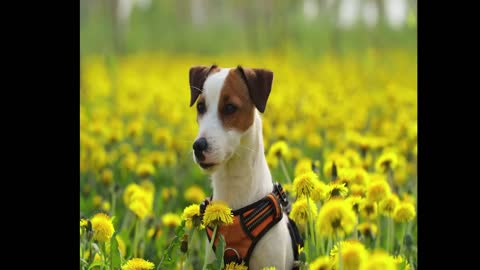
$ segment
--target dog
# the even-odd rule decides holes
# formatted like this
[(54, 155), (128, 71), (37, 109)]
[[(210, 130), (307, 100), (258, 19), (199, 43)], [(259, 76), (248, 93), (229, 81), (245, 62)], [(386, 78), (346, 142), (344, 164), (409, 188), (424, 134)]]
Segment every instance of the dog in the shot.
[[(193, 144), (193, 160), (210, 176), (213, 190), (212, 200), (220, 200), (226, 202), (233, 211), (238, 213), (240, 222), (246, 220), (260, 203), (268, 205), (274, 186), (264, 153), (261, 113), (265, 111), (273, 80), (273, 72), (266, 69), (246, 68), (239, 66), (235, 68), (221, 68), (214, 66), (195, 66), (190, 68), (189, 77), (191, 95), (190, 106), (196, 104), (198, 129), (198, 134)], [(239, 249), (228, 246), (233, 241), (237, 241), (239, 246), (251, 245), (253, 237), (246, 232), (238, 225), (236, 231), (228, 231), (229, 225), (221, 231), (226, 240), (225, 252), (229, 250), (236, 254), (236, 259), (242, 258), (251, 270), (274, 266), (278, 269), (295, 269), (294, 257), (297, 246), (292, 235), (290, 220), (285, 212), (277, 210), (277, 218), (274, 213), (266, 223), (265, 213), (261, 223), (270, 228), (258, 238), (254, 235), (264, 228), (251, 230), (255, 237), (253, 249), (244, 248), (243, 257)], [(272, 212), (279, 207), (272, 199), (271, 207), (264, 207)], [(239, 235), (244, 235), (243, 241)]]

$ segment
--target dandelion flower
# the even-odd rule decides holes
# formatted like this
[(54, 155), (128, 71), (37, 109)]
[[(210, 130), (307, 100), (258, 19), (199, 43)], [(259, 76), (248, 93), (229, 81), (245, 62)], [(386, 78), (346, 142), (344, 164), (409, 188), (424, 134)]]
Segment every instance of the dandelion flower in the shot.
[(100, 242), (104, 242), (109, 241), (113, 234), (115, 230), (111, 219), (110, 217), (103, 213), (97, 213), (91, 220), (93, 232), (93, 239), (96, 240)]
[(375, 165), (376, 171), (383, 173), (387, 172), (390, 169), (394, 171), (398, 163), (398, 158), (396, 154), (392, 152), (388, 152), (383, 154), (378, 158), (378, 159)]
[(327, 197), (329, 189), (329, 187), (321, 181), (316, 181), (314, 185), (314, 188), (312, 192), (311, 193), (311, 198), (316, 202), (324, 201)]
[(125, 205), (129, 205), (132, 195), (136, 193), (137, 191), (141, 189), (137, 184), (133, 183), (130, 183), (125, 189), (123, 195), (123, 200)]
[(413, 204), (403, 202), (398, 205), (394, 211), (393, 216), (394, 220), (397, 222), (407, 222), (412, 220), (415, 218), (416, 214), (415, 208)]
[(206, 207), (203, 219), (205, 225), (209, 226), (214, 227), (218, 225), (229, 224), (233, 223), (233, 216), (232, 211), (227, 205), (227, 204), (221, 201), (214, 201), (209, 204)]
[(249, 268), (243, 264), (245, 263), (243, 262), (240, 264), (238, 264), (234, 262), (231, 262), (225, 266), (224, 270), (246, 270)]
[(294, 188), (296, 191), (297, 196), (310, 196), (310, 195), (313, 190), (315, 186), (319, 181), (317, 175), (313, 172), (307, 172), (296, 177), (293, 182)]
[(351, 196), (357, 196), (364, 197), (366, 196), (367, 188), (365, 186), (357, 184), (352, 184), (349, 188)]
[(185, 192), (184, 197), (187, 201), (195, 203), (200, 203), (204, 200), (206, 196), (202, 188), (196, 185), (191, 185)]
[(202, 221), (200, 213), (200, 206), (197, 204), (192, 204), (184, 209), (181, 219), (186, 221), (186, 227), (189, 229), (193, 228), (193, 227), (201, 229)]
[(123, 270), (150, 270), (155, 268), (154, 263), (148, 261), (140, 258), (133, 258), (129, 260), (120, 268)]
[(378, 229), (375, 223), (365, 222), (360, 224), (357, 227), (358, 231), (365, 237), (369, 237), (372, 238), (376, 237)]
[(376, 251), (370, 255), (367, 261), (362, 267), (360, 270), (397, 270), (396, 265), (394, 259), (385, 252), (383, 251)]
[(101, 205), (102, 201), (102, 197), (99, 195), (95, 195), (92, 200), (93, 205), (95, 208), (99, 208)]
[(370, 219), (374, 219), (377, 217), (378, 213), (378, 206), (376, 202), (373, 202), (368, 200), (363, 200), (359, 205), (360, 216)]
[[(300, 225), (303, 225), (307, 223), (309, 218), (312, 219), (316, 218), (318, 211), (318, 209), (314, 201), (309, 198), (307, 202), (306, 196), (304, 197), (299, 199), (293, 203), (291, 213), (290, 211), (289, 217), (295, 222)], [(310, 213), (308, 210), (308, 203), (310, 207)]]
[(346, 197), (348, 193), (348, 189), (343, 182), (342, 184), (336, 183), (329, 183), (328, 186), (327, 195), (326, 193), (327, 200), (338, 198), (344, 198)]
[(171, 227), (175, 227), (180, 225), (181, 223), (181, 217), (178, 215), (174, 213), (167, 213), (163, 215), (161, 219), (162, 219), (162, 223), (166, 226)]
[(295, 176), (298, 176), (305, 173), (312, 172), (313, 170), (313, 164), (311, 159), (307, 158), (303, 158), (299, 160), (296, 165), (295, 168), (294, 172)]
[(332, 263), (329, 256), (321, 256), (317, 258), (310, 263), (309, 264), (309, 270), (331, 270), (332, 268)]
[(393, 216), (394, 211), (399, 203), (399, 199), (397, 195), (393, 193), (392, 193), (386, 197), (382, 200), (380, 201), (379, 206), (379, 211), (382, 215), (389, 216), (389, 217)]
[(141, 202), (143, 201), (139, 199), (135, 200), (133, 200), (128, 206), (129, 209), (141, 220), (143, 220), (149, 213), (148, 209), (145, 202)]
[(151, 163), (140, 163), (137, 167), (136, 171), (137, 175), (138, 175), (143, 178), (153, 175), (155, 173), (155, 169)]
[(109, 169), (104, 169), (102, 173), (102, 178), (101, 176), (102, 182), (106, 185), (110, 185), (112, 183), (113, 179), (113, 172)]
[(360, 196), (352, 195), (345, 199), (345, 201), (349, 203), (354, 211), (354, 212), (358, 214), (359, 212), (359, 207), (360, 203), (365, 199)]
[(385, 181), (381, 180), (376, 180), (378, 181), (372, 181), (368, 187), (367, 190), (367, 199), (377, 202), (388, 196), (391, 192), (389, 184)]
[[(343, 269), (348, 270), (355, 270), (360, 269), (363, 264), (367, 261), (368, 253), (364, 245), (360, 242), (351, 240), (352, 241), (344, 241), (340, 243), (340, 247), (337, 251), (334, 255), (332, 259), (334, 262), (335, 268), (338, 269), (340, 268), (340, 258)], [(338, 250), (340, 251), (340, 256), (338, 256)]]
[(350, 167), (350, 163), (349, 160), (343, 157), (340, 156), (336, 158), (332, 160), (332, 159), (327, 160), (324, 165), (323, 169), (324, 177), (331, 177), (332, 175), (332, 173), (333, 165), (334, 163), (338, 171), (340, 169), (348, 168)]
[(272, 145), (269, 150), (269, 155), (272, 155), (278, 157), (276, 158), (281, 158), (288, 159), (289, 157), (290, 151), (288, 145), (285, 141), (281, 140), (272, 144)]
[(343, 200), (331, 200), (326, 202), (320, 210), (317, 218), (316, 227), (317, 231), (323, 236), (333, 236), (337, 234), (342, 237), (346, 234), (348, 234), (352, 232), (357, 222), (357, 218), (353, 210), (351, 205), (347, 202)]
[(225, 266), (224, 270), (246, 270), (249, 268), (243, 264), (245, 263), (243, 262), (240, 264), (238, 264), (234, 262), (231, 262)]

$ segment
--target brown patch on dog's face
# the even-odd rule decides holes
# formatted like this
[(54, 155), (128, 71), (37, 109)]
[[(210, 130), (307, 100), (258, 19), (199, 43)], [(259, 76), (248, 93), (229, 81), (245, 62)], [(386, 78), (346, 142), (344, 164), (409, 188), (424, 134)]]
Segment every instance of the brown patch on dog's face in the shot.
[(231, 69), (225, 80), (222, 90), (221, 90), (218, 107), (218, 114), (223, 126), (225, 130), (234, 129), (243, 132), (247, 130), (253, 123), (254, 117), (254, 105), (250, 98), (248, 89), (245, 83), (235, 69)]

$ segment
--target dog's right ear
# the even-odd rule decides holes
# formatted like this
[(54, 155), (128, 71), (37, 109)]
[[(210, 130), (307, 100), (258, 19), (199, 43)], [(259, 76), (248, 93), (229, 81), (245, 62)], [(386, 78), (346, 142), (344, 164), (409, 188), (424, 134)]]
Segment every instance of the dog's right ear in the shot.
[(189, 78), (191, 97), (190, 103), (190, 107), (194, 104), (197, 99), (199, 95), (203, 90), (203, 85), (207, 78), (209, 74), (213, 69), (217, 68), (217, 65), (213, 65), (209, 67), (205, 66), (195, 66), (190, 68), (189, 73)]

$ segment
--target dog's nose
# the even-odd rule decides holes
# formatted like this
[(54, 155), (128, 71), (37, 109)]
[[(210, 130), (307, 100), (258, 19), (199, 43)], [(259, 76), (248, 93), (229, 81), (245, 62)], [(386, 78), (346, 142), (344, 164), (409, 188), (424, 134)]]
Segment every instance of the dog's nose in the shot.
[(204, 151), (206, 150), (208, 146), (207, 141), (204, 137), (198, 139), (194, 142), (193, 147), (195, 156), (200, 160), (202, 160), (204, 159), (203, 152)]

